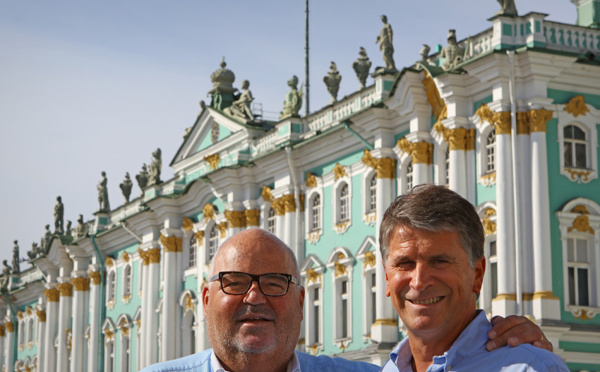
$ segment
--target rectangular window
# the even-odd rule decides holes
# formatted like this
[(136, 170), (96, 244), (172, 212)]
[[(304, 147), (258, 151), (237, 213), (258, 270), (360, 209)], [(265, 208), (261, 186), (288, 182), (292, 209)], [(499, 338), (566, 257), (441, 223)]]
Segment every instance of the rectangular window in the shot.
[(348, 336), (348, 297), (348, 281), (344, 279), (341, 283), (341, 304), (342, 318), (341, 331), (340, 338), (347, 338)]
[(569, 299), (569, 304), (577, 306), (589, 306), (589, 269), (588, 244), (588, 239), (571, 238), (567, 238), (567, 269), (568, 277)]

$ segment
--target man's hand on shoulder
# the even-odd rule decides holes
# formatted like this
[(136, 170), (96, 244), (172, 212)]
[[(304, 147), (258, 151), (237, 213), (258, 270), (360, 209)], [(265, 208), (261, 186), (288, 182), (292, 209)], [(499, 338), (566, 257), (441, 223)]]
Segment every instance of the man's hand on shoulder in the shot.
[(539, 348), (545, 349), (552, 352), (554, 346), (549, 342), (540, 328), (528, 318), (524, 316), (511, 315), (505, 318), (498, 316), (493, 317), (491, 321), (493, 327), (488, 334), (489, 340), (486, 346), (487, 350), (491, 351), (506, 345), (515, 346), (523, 344), (531, 344)]

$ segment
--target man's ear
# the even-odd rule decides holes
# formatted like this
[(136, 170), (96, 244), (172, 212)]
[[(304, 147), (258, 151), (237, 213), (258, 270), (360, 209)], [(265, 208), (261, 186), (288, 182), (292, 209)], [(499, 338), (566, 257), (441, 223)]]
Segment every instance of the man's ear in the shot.
[(206, 310), (209, 300), (209, 288), (208, 290), (209, 283), (205, 283), (202, 289), (202, 295), (203, 311), (206, 317)]
[(474, 273), (473, 290), (474, 293), (479, 294), (481, 291), (484, 276), (486, 263), (485, 257), (481, 257), (475, 264), (473, 269)]
[(300, 291), (299, 296), (299, 303), (301, 311), (302, 316), (302, 320), (303, 318), (304, 313), (303, 309), (305, 297), (305, 288), (301, 286), (299, 288)]

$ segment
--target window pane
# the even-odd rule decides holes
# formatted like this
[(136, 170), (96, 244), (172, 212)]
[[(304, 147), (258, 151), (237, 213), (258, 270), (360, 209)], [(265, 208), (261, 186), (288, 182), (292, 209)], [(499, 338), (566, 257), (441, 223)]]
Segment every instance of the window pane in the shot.
[(580, 267), (577, 271), (578, 297), (578, 305), (583, 306), (589, 306), (588, 278), (588, 270)]
[(573, 167), (572, 145), (572, 143), (565, 140), (564, 143), (564, 163), (565, 167), (569, 167), (567, 168)]
[(568, 267), (568, 277), (569, 297), (569, 303), (570, 305), (574, 305), (576, 304), (575, 293), (575, 289), (574, 270), (576, 270), (572, 267)]
[(570, 238), (568, 239), (567, 240), (567, 261), (570, 262), (574, 262), (574, 256), (575, 258), (574, 251), (574, 239)]
[(584, 263), (588, 263), (588, 251), (587, 247), (588, 241), (584, 239), (578, 239), (576, 240), (577, 250), (576, 261), (579, 262)]
[(495, 257), (497, 254), (496, 241), (492, 241), (491, 243), (490, 241), (490, 257)]
[(572, 139), (574, 138), (574, 134), (573, 132), (574, 126), (570, 125), (565, 127), (564, 126), (563, 134), (565, 139)]
[(573, 138), (579, 140), (585, 140), (585, 133), (583, 130), (576, 126), (571, 126), (573, 129)]
[(576, 150), (575, 154), (576, 160), (576, 168), (584, 169), (587, 168), (587, 162), (586, 145), (581, 143), (577, 143), (575, 148)]
[(348, 335), (348, 303), (347, 299), (342, 299), (342, 333), (341, 338), (346, 338)]

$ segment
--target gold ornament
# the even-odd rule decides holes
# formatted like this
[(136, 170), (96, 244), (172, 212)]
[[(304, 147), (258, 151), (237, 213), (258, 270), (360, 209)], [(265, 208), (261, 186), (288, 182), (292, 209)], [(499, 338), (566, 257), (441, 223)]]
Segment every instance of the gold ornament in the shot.
[(546, 132), (546, 128), (547, 122), (551, 120), (553, 116), (553, 112), (543, 108), (539, 110), (533, 110), (529, 111), (529, 115), (531, 130), (531, 132)]
[(530, 134), (531, 129), (531, 125), (530, 116), (529, 112), (523, 112), (519, 111), (518, 113), (517, 111), (517, 134), (520, 135), (525, 135)]
[(348, 176), (346, 172), (344, 167), (338, 163), (337, 162), (335, 166), (333, 169), (334, 176), (334, 180), (336, 181), (341, 178), (345, 176), (347, 177)]
[(106, 262), (106, 266), (111, 267), (114, 265), (114, 262), (112, 258), (108, 256), (106, 258), (105, 264)]
[(494, 115), (488, 105), (484, 103), (485, 104), (481, 104), (475, 114), (479, 117), (482, 122), (486, 121), (491, 124), (493, 125), (494, 124), (494, 120), (493, 119)]
[(305, 184), (308, 189), (310, 189), (317, 186), (317, 180), (315, 175), (307, 172), (306, 175)]
[(207, 156), (205, 156), (204, 159), (209, 165), (209, 169), (212, 171), (216, 170), (218, 167), (220, 161), (220, 157), (218, 153), (215, 154)]
[(77, 277), (79, 278), (75, 278), (71, 279), (71, 283), (75, 289), (75, 291), (89, 291), (90, 282), (89, 278), (81, 277)]
[(189, 218), (186, 216), (184, 216), (182, 222), (182, 228), (187, 232), (191, 231), (193, 228), (193, 221)]
[(96, 285), (100, 285), (101, 283), (101, 275), (99, 271), (93, 271), (89, 273), (89, 275), (92, 281), (92, 284)]
[(495, 112), (493, 115), (493, 122), (496, 128), (496, 134), (499, 135), (506, 134), (511, 135), (511, 112), (505, 111)]
[(180, 237), (173, 236), (165, 237), (165, 236), (161, 234), (160, 237), (160, 241), (164, 248), (165, 252), (172, 252), (176, 253), (178, 252), (182, 252), (182, 238)]
[(72, 297), (73, 287), (71, 283), (61, 283), (57, 285), (57, 288), (59, 292), (61, 297)]
[(204, 205), (203, 209), (203, 213), (204, 217), (206, 220), (213, 219), (215, 218), (215, 209), (213, 205), (213, 204), (208, 203)]
[(128, 262), (129, 262), (130, 258), (129, 254), (125, 251), (123, 251), (122, 256), (123, 261)]
[(423, 86), (424, 86), (428, 102), (432, 108), (432, 112), (434, 116), (438, 122), (442, 120), (442, 116), (445, 116), (446, 109), (446, 103), (441, 97), (436, 86), (435, 82), (428, 72), (425, 72), (425, 77), (422, 81)]
[(152, 249), (148, 249), (146, 252), (149, 258), (149, 263), (159, 264), (160, 262), (160, 248), (154, 248)]
[(261, 193), (261, 196), (265, 202), (270, 202), (273, 200), (272, 191), (268, 186), (264, 185), (263, 186)]
[(220, 232), (220, 237), (221, 239), (225, 238), (226, 234), (227, 227), (227, 222), (223, 222), (219, 224), (218, 223), (217, 228)]
[(363, 262), (364, 268), (369, 267), (374, 267), (376, 262), (376, 258), (374, 252), (370, 251), (369, 251), (364, 254), (364, 264)]
[(58, 289), (54, 288), (49, 288), (44, 291), (44, 295), (46, 296), (48, 302), (59, 302), (59, 293)]
[(581, 115), (585, 116), (589, 110), (585, 102), (583, 95), (579, 95), (572, 98), (565, 106), (565, 111), (571, 114), (575, 117)]
[(255, 209), (251, 210), (244, 210), (247, 226), (259, 226), (260, 213), (260, 209)]
[(285, 203), (283, 199), (284, 198), (279, 198), (274, 200), (271, 202), (271, 206), (274, 210), (275, 208), (276, 216), (281, 216), (285, 214)]
[(231, 227), (236, 228), (242, 228), (246, 227), (247, 224), (245, 211), (232, 211), (226, 210), (225, 213), (225, 217)]
[(46, 314), (45, 310), (38, 310), (37, 309), (36, 314), (40, 322), (45, 322), (46, 320)]

